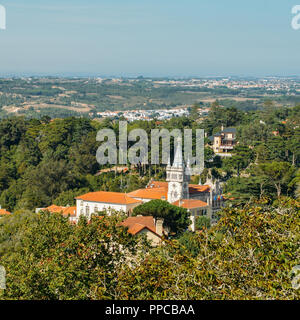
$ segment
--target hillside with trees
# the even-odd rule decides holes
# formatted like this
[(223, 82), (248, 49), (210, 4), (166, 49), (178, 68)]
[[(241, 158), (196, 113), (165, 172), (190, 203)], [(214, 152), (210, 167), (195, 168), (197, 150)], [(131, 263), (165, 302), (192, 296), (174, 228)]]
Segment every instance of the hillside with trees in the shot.
[(207, 178), (219, 180), (223, 187), (227, 205), (219, 214), (219, 221), (214, 226), (204, 219), (196, 221), (197, 233), (184, 232), (187, 224), (186, 211), (159, 201), (147, 203), (135, 209), (135, 215), (151, 215), (164, 218), (173, 233), (172, 239), (165, 239), (163, 247), (153, 248), (145, 241), (140, 242), (119, 225), (123, 217), (109, 217), (102, 213), (89, 223), (83, 217), (78, 225), (70, 224), (67, 218), (46, 212), (34, 213), (36, 208), (45, 207), (54, 204), (66, 206), (74, 204), (74, 196), (92, 191), (106, 191), (129, 192), (146, 186), (151, 179), (165, 180), (165, 165), (127, 165), (126, 170), (118, 170), (117, 166), (100, 166), (96, 160), (96, 151), (99, 145), (96, 141), (97, 131), (102, 128), (111, 128), (118, 134), (118, 121), (107, 119), (101, 122), (83, 118), (52, 119), (45, 116), (37, 118), (14, 117), (0, 120), (0, 205), (14, 214), (0, 218), (0, 262), (7, 270), (8, 290), (0, 291), (0, 299), (300, 299), (299, 290), (292, 287), (292, 268), (300, 264), (300, 205), (299, 201), (300, 189), (300, 106), (281, 108), (267, 102), (262, 110), (243, 111), (233, 107), (222, 106), (215, 102), (207, 118), (197, 120), (197, 108), (193, 108), (193, 112), (190, 117), (176, 118), (166, 121), (136, 121), (128, 124), (128, 131), (141, 127), (150, 135), (151, 129), (158, 128), (175, 129), (194, 128), (205, 129), (207, 137), (219, 131), (222, 125), (236, 127), (238, 144), (234, 149), (231, 158), (223, 158), (213, 155), (209, 138), (205, 140), (205, 169), (201, 175), (192, 177), (193, 183), (205, 182)]
[(137, 244), (137, 238), (128, 233), (124, 227), (119, 226), (120, 217), (94, 216), (89, 224), (83, 217), (76, 226), (59, 214), (40, 213), (36, 214), (26, 211), (20, 211), (9, 217), (2, 218), (0, 222), (0, 245), (1, 263), (7, 269), (7, 290), (0, 290), (0, 299), (37, 299), (41, 300), (82, 299), (103, 299), (132, 300), (149, 299), (153, 300), (170, 299), (184, 300), (189, 299), (300, 299), (300, 289), (292, 286), (293, 277), (292, 270), (300, 261), (300, 202), (292, 199), (284, 198), (272, 205), (263, 200), (243, 207), (222, 210), (219, 222), (210, 229), (205, 228), (194, 234), (190, 234), (188, 241), (178, 240), (166, 240), (163, 246), (156, 248), (150, 247), (146, 242)]

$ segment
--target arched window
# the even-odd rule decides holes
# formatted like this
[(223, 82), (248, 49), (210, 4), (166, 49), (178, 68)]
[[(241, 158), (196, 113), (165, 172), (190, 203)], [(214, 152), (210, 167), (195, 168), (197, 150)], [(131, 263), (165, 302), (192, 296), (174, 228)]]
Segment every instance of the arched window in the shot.
[(89, 206), (86, 206), (86, 215), (88, 216), (90, 212), (90, 210)]

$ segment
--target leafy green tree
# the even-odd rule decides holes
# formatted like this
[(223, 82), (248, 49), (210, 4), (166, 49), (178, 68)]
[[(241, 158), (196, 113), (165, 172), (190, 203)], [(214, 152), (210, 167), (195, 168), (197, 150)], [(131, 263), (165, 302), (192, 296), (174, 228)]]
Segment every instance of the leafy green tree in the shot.
[(191, 108), (190, 115), (191, 119), (196, 120), (199, 118), (199, 110), (200, 106), (198, 104), (194, 104)]
[(204, 228), (209, 229), (211, 226), (211, 222), (209, 218), (204, 216), (201, 216), (196, 219), (196, 225), (195, 223), (196, 229), (197, 230), (202, 230)]
[(224, 162), (225, 167), (231, 167), (237, 170), (237, 175), (239, 178), (240, 174), (240, 171), (247, 168), (247, 167), (251, 162), (253, 159), (253, 152), (248, 146), (242, 145), (237, 145), (232, 152), (233, 153), (232, 157), (225, 159)]
[(133, 211), (133, 215), (153, 216), (155, 218), (164, 218), (164, 226), (168, 227), (171, 233), (178, 235), (183, 232), (186, 231), (191, 222), (188, 212), (185, 208), (178, 207), (170, 204), (166, 201), (160, 200), (152, 200), (152, 201), (145, 203), (142, 205), (135, 207)]
[(194, 258), (198, 256), (200, 252), (199, 244), (199, 240), (198, 237), (199, 237), (198, 233), (187, 231), (186, 230), (178, 239), (178, 241), (181, 247), (179, 248), (180, 252), (184, 254), (187, 251), (189, 255)]
[(144, 259), (134, 266), (124, 265), (123, 270), (118, 279), (119, 284), (116, 290), (120, 299), (196, 299), (212, 300), (236, 299), (281, 300), (300, 299), (300, 291), (292, 288), (290, 271), (300, 262), (300, 238), (299, 203), (291, 199), (280, 200), (276, 206), (270, 206), (263, 202), (254, 203), (241, 208), (232, 208), (224, 209), (220, 220), (215, 226), (196, 235), (186, 234), (178, 242), (173, 241), (160, 248), (154, 250)]
[(273, 162), (260, 163), (259, 167), (262, 173), (268, 181), (272, 184), (273, 184), (276, 189), (278, 199), (281, 195), (283, 186), (286, 187), (291, 181), (295, 172), (295, 168), (288, 163), (286, 162), (280, 162), (273, 161)]
[(0, 221), (0, 252), (2, 252), (1, 263), (7, 270), (7, 289), (0, 294), (0, 298), (7, 299), (59, 300), (68, 299), (112, 299), (116, 297), (114, 291), (118, 281), (118, 274), (122, 265), (126, 262), (128, 258), (136, 252), (136, 238), (130, 235), (125, 228), (118, 226), (120, 221), (117, 217), (94, 216), (89, 224), (83, 217), (77, 225), (70, 224), (68, 219), (59, 214), (41, 213), (34, 216), (24, 212), (7, 217)]
[(80, 188), (82, 189), (78, 189), (68, 190), (61, 193), (59, 195), (53, 202), (55, 205), (62, 206), (68, 206), (66, 205), (72, 206), (76, 204), (75, 196), (76, 197), (82, 195), (89, 192), (90, 190), (87, 188)]

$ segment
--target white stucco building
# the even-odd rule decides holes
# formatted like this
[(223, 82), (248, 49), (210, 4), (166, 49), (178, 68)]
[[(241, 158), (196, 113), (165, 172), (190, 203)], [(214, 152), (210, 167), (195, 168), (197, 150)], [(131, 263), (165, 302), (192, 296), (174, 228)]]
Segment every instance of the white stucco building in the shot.
[(100, 191), (98, 192), (93, 192), (85, 194), (76, 198), (76, 204), (77, 220), (80, 215), (87, 216), (85, 217), (90, 218), (93, 213), (95, 213), (106, 210), (108, 213), (114, 211), (122, 212), (130, 214), (134, 208), (142, 203), (141, 201), (134, 199), (123, 193), (109, 192)]

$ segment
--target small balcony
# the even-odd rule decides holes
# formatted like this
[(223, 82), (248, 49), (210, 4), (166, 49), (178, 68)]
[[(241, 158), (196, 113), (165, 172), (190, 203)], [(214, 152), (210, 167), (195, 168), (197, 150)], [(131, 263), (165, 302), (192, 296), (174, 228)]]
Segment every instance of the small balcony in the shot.
[(232, 145), (222, 145), (218, 148), (220, 149), (231, 150), (233, 150), (234, 146)]

